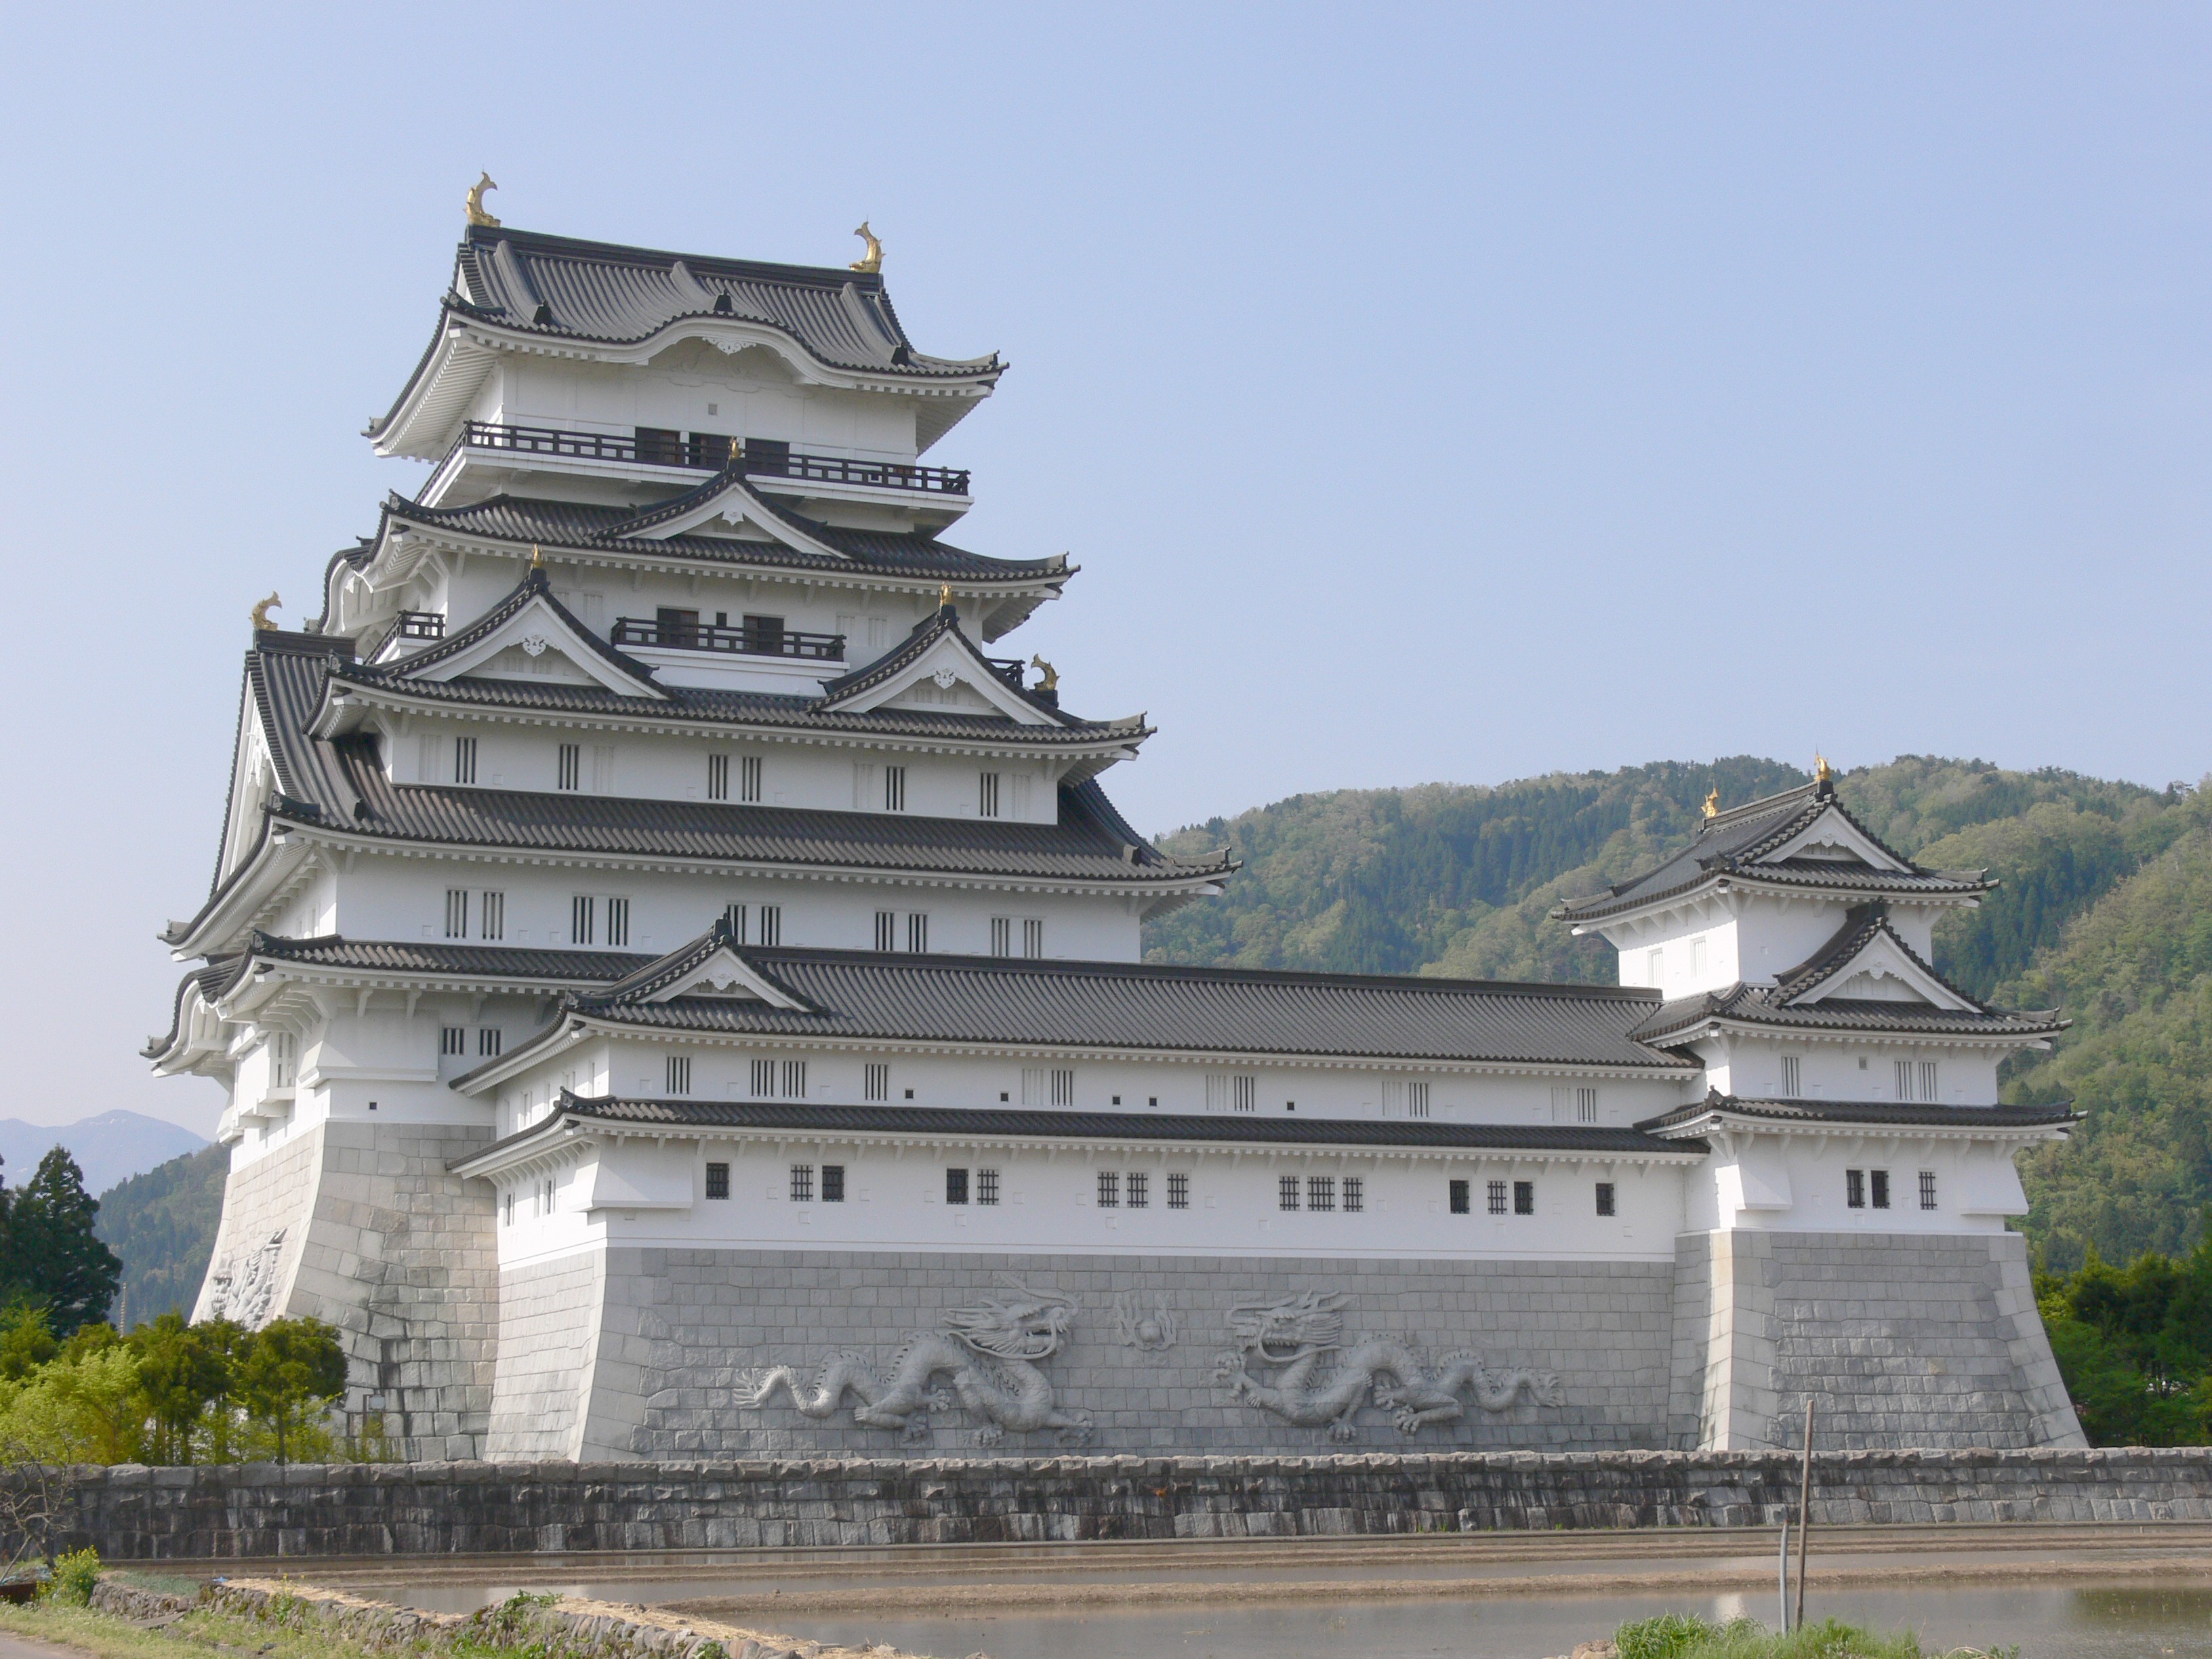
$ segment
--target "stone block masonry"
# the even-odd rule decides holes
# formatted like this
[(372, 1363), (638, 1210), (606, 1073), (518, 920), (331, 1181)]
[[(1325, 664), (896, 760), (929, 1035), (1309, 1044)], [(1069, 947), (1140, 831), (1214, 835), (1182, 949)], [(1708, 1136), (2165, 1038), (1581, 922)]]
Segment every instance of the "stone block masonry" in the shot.
[[(1136, 1539), (1297, 1537), (1599, 1528), (1775, 1526), (1796, 1500), (1797, 1459), (1792, 1453), (1328, 1455), (1278, 1458), (1139, 1457), (674, 1463), (514, 1463), (90, 1468), (76, 1472), (68, 1547), (94, 1546), (109, 1560), (856, 1546)], [(1816, 1453), (1813, 1513), (1819, 1524), (1967, 1522), (2101, 1522), (2212, 1520), (2212, 1449)]]

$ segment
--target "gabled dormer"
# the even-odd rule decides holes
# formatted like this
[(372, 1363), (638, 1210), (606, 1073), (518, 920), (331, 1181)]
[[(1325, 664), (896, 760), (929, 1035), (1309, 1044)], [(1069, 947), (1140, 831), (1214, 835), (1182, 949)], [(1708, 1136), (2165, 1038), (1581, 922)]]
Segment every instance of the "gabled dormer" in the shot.
[(532, 567), (508, 599), (465, 629), (428, 647), (410, 649), (416, 642), (395, 635), (386, 641), (371, 665), (389, 668), (407, 678), (438, 683), (466, 678), (593, 686), (615, 694), (665, 702), (669, 693), (654, 681), (655, 669), (602, 641), (554, 596), (544, 568)]
[(915, 627), (904, 642), (867, 668), (824, 684), (819, 707), (825, 711), (859, 713), (879, 708), (928, 709), (994, 717), (1023, 726), (1071, 726), (1077, 723), (1047, 699), (1057, 694), (1028, 690), (1021, 685), (1022, 665), (1017, 660), (1002, 662), (986, 657), (962, 628), (958, 609), (947, 602)]

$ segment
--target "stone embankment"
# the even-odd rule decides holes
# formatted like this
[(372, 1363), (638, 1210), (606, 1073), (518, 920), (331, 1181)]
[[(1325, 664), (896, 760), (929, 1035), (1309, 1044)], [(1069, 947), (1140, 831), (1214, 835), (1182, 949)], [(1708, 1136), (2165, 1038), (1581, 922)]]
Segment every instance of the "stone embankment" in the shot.
[(320, 1635), (372, 1651), (434, 1656), (459, 1645), (475, 1653), (487, 1647), (515, 1649), (549, 1659), (912, 1659), (888, 1645), (860, 1650), (702, 1620), (667, 1617), (642, 1607), (619, 1607), (572, 1598), (527, 1597), (468, 1615), (439, 1614), (369, 1600), (344, 1592), (290, 1581), (239, 1580), (214, 1583), (196, 1599), (145, 1589), (111, 1577), (100, 1579), (91, 1597), (94, 1608), (148, 1627), (161, 1628), (200, 1608), (290, 1632)]
[[(84, 1468), (73, 1472), (66, 1547), (94, 1546), (110, 1561), (1200, 1538), (1261, 1538), (1608, 1528), (1768, 1526), (1796, 1506), (1799, 1459), (1793, 1452), (1343, 1455), (1292, 1458), (1083, 1458), (695, 1463), (449, 1463)], [(1813, 1512), (1817, 1523), (2212, 1520), (2212, 1449), (1838, 1453), (1814, 1455)]]

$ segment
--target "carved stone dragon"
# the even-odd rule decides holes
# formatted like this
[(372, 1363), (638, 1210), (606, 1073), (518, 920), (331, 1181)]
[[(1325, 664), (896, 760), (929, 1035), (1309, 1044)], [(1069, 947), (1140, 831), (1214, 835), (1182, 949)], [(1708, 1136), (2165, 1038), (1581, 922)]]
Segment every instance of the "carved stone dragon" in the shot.
[[(848, 1352), (834, 1354), (821, 1366), (811, 1391), (803, 1386), (797, 1368), (783, 1364), (740, 1377), (740, 1404), (755, 1409), (767, 1405), (780, 1389), (801, 1414), (818, 1419), (833, 1416), (848, 1392), (857, 1397), (854, 1421), (901, 1431), (902, 1444), (920, 1443), (928, 1435), (927, 1413), (949, 1411), (956, 1401), (986, 1424), (976, 1437), (981, 1445), (998, 1444), (1006, 1432), (1054, 1431), (1064, 1446), (1087, 1443), (1094, 1426), (1088, 1413), (1056, 1410), (1053, 1386), (1036, 1364), (1066, 1345), (1078, 1307), (1073, 1300), (1007, 1280), (1018, 1299), (986, 1298), (977, 1306), (949, 1310), (941, 1317), (942, 1330), (913, 1334), (896, 1355), (885, 1378), (863, 1357)], [(951, 1390), (929, 1386), (939, 1373), (951, 1376)]]
[[(1331, 1438), (1346, 1442), (1355, 1437), (1354, 1415), (1369, 1399), (1391, 1413), (1399, 1431), (1411, 1437), (1430, 1424), (1457, 1420), (1466, 1415), (1459, 1392), (1470, 1389), (1474, 1403), (1486, 1412), (1504, 1412), (1524, 1393), (1538, 1406), (1564, 1405), (1564, 1389), (1556, 1374), (1518, 1370), (1493, 1372), (1470, 1350), (1445, 1354), (1432, 1372), (1407, 1345), (1390, 1337), (1363, 1336), (1346, 1347), (1342, 1341), (1344, 1295), (1309, 1291), (1279, 1302), (1232, 1307), (1229, 1323), (1237, 1347), (1216, 1356), (1214, 1381), (1237, 1399), (1303, 1427), (1327, 1426)], [(1276, 1372), (1271, 1383), (1249, 1373), (1253, 1364)]]

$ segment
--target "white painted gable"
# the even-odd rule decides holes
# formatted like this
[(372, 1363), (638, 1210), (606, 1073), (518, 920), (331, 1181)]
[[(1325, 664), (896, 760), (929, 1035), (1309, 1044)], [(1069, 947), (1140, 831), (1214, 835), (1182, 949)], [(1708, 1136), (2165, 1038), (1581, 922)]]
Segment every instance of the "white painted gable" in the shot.
[(680, 998), (709, 996), (761, 1003), (787, 1010), (801, 1010), (805, 1005), (771, 982), (727, 945), (717, 949), (696, 968), (642, 1000), (652, 1003), (665, 1002)]
[(635, 531), (620, 532), (625, 540), (660, 541), (700, 529), (750, 528), (774, 541), (810, 556), (843, 561), (848, 557), (842, 551), (807, 532), (770, 507), (739, 477), (689, 509)]
[[(468, 647), (428, 665), (409, 677), (441, 683), (464, 677), (535, 680), (595, 686), (621, 695), (665, 698), (667, 693), (650, 681), (629, 674), (608, 660), (568, 621), (545, 594), (532, 594), (513, 616)], [(402, 672), (409, 672), (404, 662), (398, 665)]]
[(1912, 866), (1883, 849), (1832, 804), (1810, 824), (1757, 861), (1762, 863), (1778, 863), (1792, 860), (1822, 860), (1859, 864), (1886, 872), (1908, 872)]
[(1005, 684), (955, 634), (946, 632), (910, 664), (848, 699), (839, 699), (833, 706), (842, 710), (860, 711), (884, 707), (952, 709), (973, 714), (996, 714), (1021, 725), (1041, 726), (1054, 724), (1048, 715)]
[(1812, 1006), (1831, 1000), (1886, 1001), (1918, 1005), (1954, 1012), (1973, 1012), (1975, 1006), (1916, 961), (1901, 944), (1885, 930), (1877, 930), (1855, 954), (1848, 964), (1808, 993), (1790, 999), (1790, 1006)]

